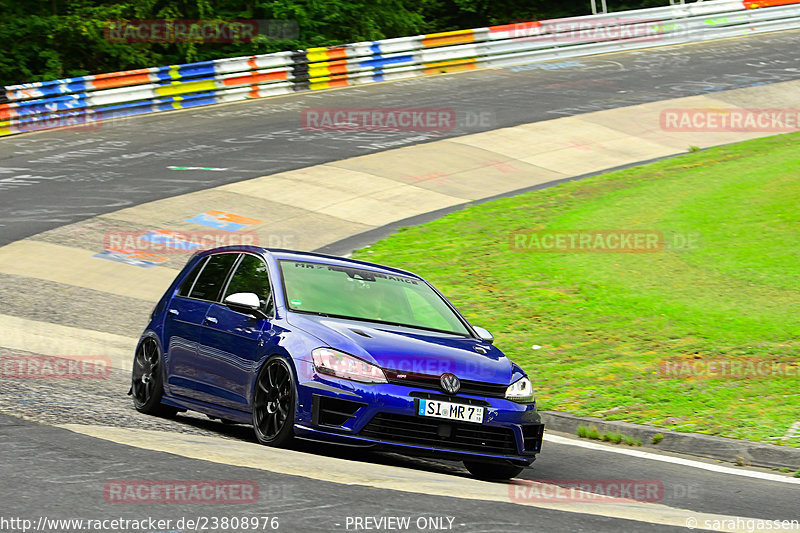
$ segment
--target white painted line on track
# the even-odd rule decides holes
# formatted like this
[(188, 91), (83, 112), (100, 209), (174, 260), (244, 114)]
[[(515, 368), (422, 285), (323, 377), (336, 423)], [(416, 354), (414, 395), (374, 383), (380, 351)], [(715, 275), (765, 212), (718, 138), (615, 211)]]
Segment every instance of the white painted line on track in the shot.
[(655, 453), (623, 448), (619, 448), (607, 445), (564, 437), (550, 434), (545, 434), (544, 440), (553, 443), (580, 447), (597, 451), (602, 451), (669, 463), (706, 470), (714, 472), (792, 484), (800, 484), (800, 478), (791, 478), (763, 472), (739, 469), (730, 467)]

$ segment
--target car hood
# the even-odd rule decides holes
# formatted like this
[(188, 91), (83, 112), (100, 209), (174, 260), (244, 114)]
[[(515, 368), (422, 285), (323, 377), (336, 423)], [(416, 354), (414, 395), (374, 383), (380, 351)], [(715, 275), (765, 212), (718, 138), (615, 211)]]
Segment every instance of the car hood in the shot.
[[(360, 321), (292, 313), (287, 318), (290, 324), (316, 337), (329, 347), (358, 357), (388, 370), (395, 370), (402, 373), (438, 376), (446, 372), (452, 373), (462, 380), (499, 384), (509, 384), (514, 373), (514, 365), (498, 348), (481, 340), (411, 328)], [(484, 355), (475, 349), (486, 350)]]

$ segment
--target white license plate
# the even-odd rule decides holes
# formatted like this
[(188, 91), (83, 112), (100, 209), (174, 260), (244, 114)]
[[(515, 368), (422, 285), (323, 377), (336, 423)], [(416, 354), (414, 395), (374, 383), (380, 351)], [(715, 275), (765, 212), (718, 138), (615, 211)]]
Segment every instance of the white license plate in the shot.
[(478, 423), (482, 423), (484, 415), (484, 407), (475, 406), (425, 399), (419, 399), (418, 415), (423, 416), (434, 417), (467, 422)]

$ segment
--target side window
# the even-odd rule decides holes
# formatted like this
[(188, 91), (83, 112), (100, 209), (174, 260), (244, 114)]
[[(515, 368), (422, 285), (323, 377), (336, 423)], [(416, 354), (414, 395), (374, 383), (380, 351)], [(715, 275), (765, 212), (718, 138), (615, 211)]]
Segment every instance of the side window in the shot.
[(237, 293), (254, 293), (259, 297), (262, 307), (266, 313), (270, 313), (272, 306), (271, 291), (267, 266), (262, 259), (252, 255), (244, 255), (228, 285), (224, 297)]
[(212, 256), (207, 261), (205, 267), (199, 275), (189, 296), (193, 298), (212, 301), (217, 301), (228, 274), (238, 254), (232, 253), (224, 253)]
[(201, 259), (198, 263), (182, 283), (178, 293), (180, 296), (187, 297), (193, 285), (195, 280), (202, 269), (204, 264), (208, 261), (208, 257)]

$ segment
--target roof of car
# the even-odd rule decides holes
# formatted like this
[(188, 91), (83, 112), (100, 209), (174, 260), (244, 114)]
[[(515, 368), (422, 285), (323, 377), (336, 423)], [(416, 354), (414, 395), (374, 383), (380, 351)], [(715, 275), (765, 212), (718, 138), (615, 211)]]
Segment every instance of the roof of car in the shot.
[(284, 249), (268, 248), (253, 246), (226, 246), (205, 251), (205, 253), (213, 253), (227, 251), (247, 251), (268, 254), (279, 260), (290, 260), (329, 264), (339, 266), (357, 266), (385, 273), (398, 274), (418, 279), (422, 279), (420, 276), (405, 270), (369, 262), (353, 259), (318, 253)]

